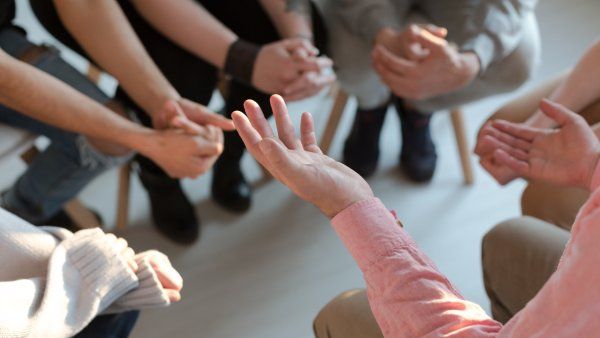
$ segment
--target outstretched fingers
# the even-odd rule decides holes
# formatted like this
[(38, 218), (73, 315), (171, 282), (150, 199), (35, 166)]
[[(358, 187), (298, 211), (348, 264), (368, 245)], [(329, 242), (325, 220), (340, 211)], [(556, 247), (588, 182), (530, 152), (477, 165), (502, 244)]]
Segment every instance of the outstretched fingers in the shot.
[(486, 131), (488, 135), (493, 137), (505, 144), (511, 147), (527, 152), (531, 149), (532, 145), (532, 140), (528, 140), (513, 136), (512, 134), (503, 131), (497, 128), (490, 128)]
[(274, 135), (270, 125), (265, 117), (263, 112), (260, 107), (255, 101), (251, 100), (246, 100), (244, 103), (244, 107), (246, 114), (255, 130), (264, 138), (270, 137), (274, 137)]
[(503, 120), (496, 120), (492, 122), (493, 128), (517, 138), (519, 138), (530, 142), (543, 133), (541, 129), (528, 126)]
[(322, 152), (317, 143), (316, 135), (314, 126), (314, 122), (311, 114), (307, 112), (303, 112), (301, 119), (301, 142), (304, 150), (315, 153), (322, 154)]
[(292, 123), (288, 112), (287, 107), (283, 99), (280, 95), (271, 95), (270, 101), (274, 117), (276, 122), (278, 133), (279, 138), (287, 148), (291, 149), (295, 149), (302, 145), (296, 137), (294, 127)]
[(529, 162), (517, 158), (502, 149), (497, 149), (494, 153), (494, 160), (498, 163), (506, 166), (512, 170), (519, 175), (525, 177), (529, 177), (531, 169)]
[(232, 118), (235, 125), (237, 131), (249, 152), (251, 153), (253, 157), (263, 165), (265, 165), (265, 160), (263, 155), (259, 147), (259, 144), (263, 138), (259, 132), (255, 129), (246, 115), (239, 111), (235, 111), (232, 115)]

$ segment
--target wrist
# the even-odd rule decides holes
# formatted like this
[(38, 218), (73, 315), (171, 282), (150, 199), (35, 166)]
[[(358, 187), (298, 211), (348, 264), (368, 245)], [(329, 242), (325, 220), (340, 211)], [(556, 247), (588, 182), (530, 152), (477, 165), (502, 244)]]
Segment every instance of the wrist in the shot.
[(151, 152), (157, 147), (153, 144), (157, 141), (156, 140), (159, 135), (159, 131), (149, 128), (138, 125), (137, 124), (137, 128), (125, 134), (123, 142), (126, 147), (146, 156), (150, 157)]
[(394, 39), (399, 38), (400, 32), (398, 31), (394, 28), (386, 26), (379, 29), (375, 36), (374, 40), (374, 44), (381, 44), (386, 45), (386, 43), (392, 39)]
[(481, 66), (479, 58), (475, 53), (471, 52), (460, 53), (460, 65), (461, 73), (464, 79), (465, 85), (471, 82), (477, 75), (480, 72)]
[(253, 43), (248, 42), (241, 39), (239, 39), (230, 45), (226, 58), (224, 68), (225, 73), (235, 78), (248, 84), (252, 84), (252, 77), (255, 63), (261, 49), (261, 47)]

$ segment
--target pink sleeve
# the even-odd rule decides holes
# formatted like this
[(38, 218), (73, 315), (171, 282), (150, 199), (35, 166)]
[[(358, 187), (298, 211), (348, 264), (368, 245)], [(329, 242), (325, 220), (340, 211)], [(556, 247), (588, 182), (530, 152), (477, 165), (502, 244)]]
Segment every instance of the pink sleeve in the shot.
[(334, 228), (358, 264), (364, 275), (366, 281), (369, 300), (373, 313), (385, 337), (412, 337), (433, 336), (456, 337), (495, 337), (502, 328), (501, 324), (491, 319), (480, 306), (464, 300), (447, 279), (438, 271), (434, 265), (416, 246), (379, 199), (374, 198), (354, 204), (336, 216), (332, 221)]

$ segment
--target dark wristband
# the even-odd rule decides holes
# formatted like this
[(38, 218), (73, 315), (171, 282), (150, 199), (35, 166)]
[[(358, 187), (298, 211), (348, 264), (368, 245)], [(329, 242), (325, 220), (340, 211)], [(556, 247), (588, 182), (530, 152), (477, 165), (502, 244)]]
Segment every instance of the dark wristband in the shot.
[(238, 39), (229, 48), (226, 59), (224, 69), (225, 73), (235, 78), (248, 84), (251, 84), (254, 65), (260, 50), (260, 46), (240, 39)]

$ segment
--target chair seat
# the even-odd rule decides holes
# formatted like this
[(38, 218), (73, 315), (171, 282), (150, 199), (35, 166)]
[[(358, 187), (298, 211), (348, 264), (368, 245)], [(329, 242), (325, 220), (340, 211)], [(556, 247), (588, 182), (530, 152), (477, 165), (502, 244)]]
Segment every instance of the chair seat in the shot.
[(36, 138), (36, 136), (25, 131), (11, 127), (6, 125), (0, 124), (0, 161), (7, 159), (14, 156), (19, 156), (23, 152), (33, 145)]

